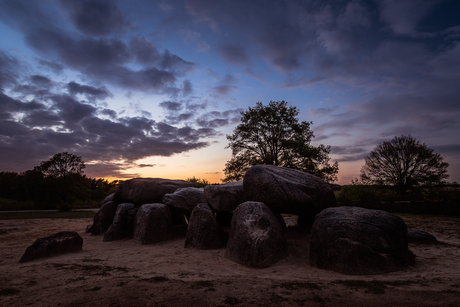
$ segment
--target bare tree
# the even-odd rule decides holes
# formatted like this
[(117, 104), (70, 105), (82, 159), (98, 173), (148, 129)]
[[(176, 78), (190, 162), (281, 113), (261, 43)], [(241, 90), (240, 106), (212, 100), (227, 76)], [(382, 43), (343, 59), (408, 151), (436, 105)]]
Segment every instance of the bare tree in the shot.
[(392, 140), (383, 142), (377, 145), (371, 153), (365, 157), (365, 164), (361, 170), (361, 179), (374, 184), (387, 185), (393, 186), (397, 192), (403, 194), (408, 190), (417, 187), (429, 185), (435, 185), (443, 183), (449, 176), (447, 172), (448, 163), (443, 161), (442, 155), (433, 152), (433, 149), (428, 148), (426, 144), (418, 141), (414, 138), (410, 136), (403, 135), (399, 137), (395, 136)]

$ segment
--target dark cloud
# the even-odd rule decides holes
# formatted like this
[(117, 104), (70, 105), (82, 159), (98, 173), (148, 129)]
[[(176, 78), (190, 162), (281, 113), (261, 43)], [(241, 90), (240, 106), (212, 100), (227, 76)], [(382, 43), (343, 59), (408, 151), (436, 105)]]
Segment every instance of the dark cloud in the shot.
[(249, 56), (248, 56), (243, 47), (239, 46), (231, 45), (222, 45), (217, 47), (217, 51), (219, 52), (226, 62), (233, 64), (246, 65), (248, 65), (250, 62)]
[(169, 101), (165, 101), (160, 103), (160, 106), (165, 109), (171, 111), (180, 111), (182, 108), (182, 104), (178, 102)]
[[(202, 138), (215, 137), (217, 133), (213, 128), (197, 129), (188, 126), (180, 128), (163, 122), (157, 122), (144, 117), (131, 117), (115, 118), (117, 113), (108, 109), (98, 110), (93, 106), (77, 101), (70, 96), (61, 94), (55, 94), (49, 97), (52, 104), (46, 105), (34, 101), (23, 102), (1, 93), (0, 98), (0, 152), (1, 168), (6, 170), (21, 171), (31, 168), (43, 160), (57, 152), (68, 151), (82, 156), (85, 161), (105, 161), (124, 160), (131, 164), (136, 160), (155, 155), (167, 156), (208, 146)], [(98, 118), (95, 114), (106, 114), (111, 116), (111, 120)], [(23, 113), (20, 121), (10, 115)], [(120, 167), (115, 167), (111, 176), (116, 176)]]
[(86, 34), (100, 36), (123, 31), (130, 28), (131, 26), (128, 20), (126, 20), (114, 1), (110, 0), (81, 0), (77, 1), (71, 0), (58, 0), (68, 12), (76, 28), (80, 31)]
[(216, 111), (209, 112), (203, 115), (196, 121), (199, 126), (209, 128), (216, 128), (230, 125), (239, 122), (241, 116), (241, 112), (244, 110), (239, 108), (240, 109), (228, 110), (222, 112)]
[(188, 96), (192, 94), (193, 92), (193, 87), (191, 82), (189, 81), (191, 80), (184, 80), (183, 83), (181, 90), (182, 88), (182, 95), (184, 96)]
[[(54, 61), (42, 62), (43, 65), (59, 62), (71, 68), (79, 71), (96, 81), (109, 83), (130, 89), (143, 90), (152, 90), (162, 93), (176, 95), (182, 90), (175, 85), (178, 76), (182, 76), (194, 69), (196, 64), (189, 62), (166, 50), (160, 54), (151, 42), (141, 37), (133, 38), (129, 46), (117, 38), (79, 36), (71, 35), (65, 32), (63, 27), (55, 24), (48, 11), (35, 2), (31, 5), (19, 1), (13, 4), (1, 5), (4, 10), (0, 17), (11, 25), (24, 33), (26, 42), (45, 57)], [(145, 66), (135, 70), (130, 67), (134, 60)], [(108, 3), (105, 9), (112, 12), (113, 5)], [(82, 4), (92, 6), (100, 2), (85, 2)], [(73, 5), (74, 1), (68, 1), (67, 5)], [(94, 25), (90, 25), (88, 31), (92, 29)], [(74, 4), (80, 7), (80, 2)], [(186, 86), (184, 93), (188, 90)]]
[(64, 68), (62, 64), (57, 63), (48, 61), (42, 59), (38, 59), (38, 63), (43, 67), (47, 69), (49, 69), (55, 73), (58, 74), (62, 72)]
[(40, 75), (32, 75), (30, 78), (31, 82), (37, 86), (41, 87), (48, 88), (52, 85), (52, 81), (48, 78), (44, 76)]
[(160, 54), (156, 47), (149, 41), (143, 37), (135, 37), (131, 39), (130, 45), (131, 51), (138, 62), (142, 64), (147, 65), (156, 64), (160, 58)]
[(103, 109), (99, 111), (100, 114), (109, 116), (110, 117), (113, 119), (116, 119), (117, 117), (117, 112), (113, 110), (109, 109)]
[(73, 81), (67, 84), (67, 86), (68, 90), (71, 95), (82, 94), (86, 95), (89, 100), (95, 100), (97, 99), (102, 100), (112, 96), (112, 95), (107, 89), (103, 88), (97, 88), (92, 86), (84, 85), (79, 84)]
[(65, 127), (71, 129), (78, 129), (76, 125), (82, 120), (88, 117), (92, 117), (96, 113), (97, 109), (91, 105), (82, 103), (76, 100), (70, 96), (64, 95), (53, 95), (52, 99), (54, 103), (54, 107), (59, 115), (65, 123)]
[(212, 93), (223, 96), (229, 95), (232, 91), (236, 91), (240, 89), (236, 86), (230, 85), (221, 85), (211, 88), (210, 90)]
[[(380, 6), (381, 18), (387, 25), (396, 35), (421, 36), (424, 34), (429, 35), (428, 33), (422, 33), (418, 31), (418, 24), (428, 12), (438, 1), (433, 0), (417, 1), (406, 1), (384, 0), (380, 0)], [(407, 12), (411, 12), (411, 14), (407, 14)]]
[(16, 58), (13, 57), (1, 50), (0, 51), (0, 91), (6, 85), (10, 85), (15, 83), (18, 76), (17, 74), (17, 70), (19, 67), (19, 63)]

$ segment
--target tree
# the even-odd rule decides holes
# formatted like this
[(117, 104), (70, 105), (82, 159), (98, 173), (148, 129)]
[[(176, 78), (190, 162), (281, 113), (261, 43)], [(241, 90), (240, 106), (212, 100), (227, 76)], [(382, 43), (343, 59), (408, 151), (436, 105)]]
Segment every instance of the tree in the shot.
[(329, 164), (330, 146), (320, 145), (316, 147), (309, 145), (314, 136), (310, 128), (311, 122), (300, 121), (296, 118), (300, 111), (294, 106), (288, 107), (286, 101), (271, 101), (267, 106), (258, 101), (255, 106), (241, 113), (241, 122), (234, 130), (232, 135), (227, 135), (230, 144), (225, 148), (232, 148), (232, 158), (226, 164), (224, 171), (226, 176), (222, 181), (227, 182), (241, 180), (249, 167), (259, 164), (266, 164), (297, 169), (313, 174), (329, 182), (337, 181), (338, 163)]
[(391, 185), (399, 194), (404, 194), (409, 190), (420, 186), (435, 185), (443, 183), (449, 176), (447, 172), (448, 163), (444, 162), (441, 155), (433, 152), (433, 149), (428, 148), (426, 144), (418, 141), (414, 137), (402, 135), (401, 137), (396, 136), (392, 140), (383, 142), (377, 145), (371, 153), (365, 157), (365, 164), (361, 170), (361, 178), (374, 184), (385, 185)]
[(201, 188), (211, 184), (208, 180), (200, 178), (197, 178), (194, 176), (190, 178), (188, 178), (185, 180), (193, 183), (199, 188)]
[(42, 173), (45, 177), (62, 178), (67, 176), (71, 174), (82, 174), (85, 167), (86, 167), (84, 162), (81, 157), (65, 152), (56, 154), (47, 161), (42, 161), (39, 166), (35, 167), (34, 170)]

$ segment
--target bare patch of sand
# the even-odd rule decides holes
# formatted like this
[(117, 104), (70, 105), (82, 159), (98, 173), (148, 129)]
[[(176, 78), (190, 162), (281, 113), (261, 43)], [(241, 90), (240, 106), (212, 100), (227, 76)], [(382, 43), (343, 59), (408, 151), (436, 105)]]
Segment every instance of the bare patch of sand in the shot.
[[(416, 228), (433, 233), (442, 244), (436, 245), (410, 244), (410, 249), (417, 256), (418, 264), (403, 271), (380, 275), (350, 276), (311, 267), (308, 259), (310, 234), (290, 228), (287, 233), (289, 245), (289, 257), (264, 270), (244, 267), (225, 258), (225, 249), (203, 251), (184, 248), (185, 229), (175, 229), (175, 233), (170, 240), (151, 245), (143, 245), (132, 239), (108, 242), (102, 242), (102, 236), (93, 236), (84, 233), (85, 227), (93, 221), (89, 219), (62, 219), (0, 220), (0, 306), (231, 306), (408, 306), (460, 306), (460, 217), (403, 216), (409, 228)], [(36, 239), (64, 230), (76, 231), (84, 238), (83, 251), (25, 263), (17, 263), (24, 252)], [(288, 217), (287, 224), (292, 224)]]

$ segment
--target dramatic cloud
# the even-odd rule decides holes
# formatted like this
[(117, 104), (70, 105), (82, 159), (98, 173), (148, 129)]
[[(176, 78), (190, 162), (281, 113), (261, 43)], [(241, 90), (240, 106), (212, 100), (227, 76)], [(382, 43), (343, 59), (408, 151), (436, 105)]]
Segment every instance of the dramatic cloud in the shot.
[[(257, 101), (286, 100), (300, 109), (300, 119), (314, 122), (315, 141), (331, 145), (334, 158), (344, 163), (360, 160), (367, 151), (380, 142), (402, 134), (410, 134), (445, 153), (457, 165), (458, 146), (460, 81), (460, 3), (452, 0), (425, 0), (261, 1), (231, 1), (187, 0), (132, 3), (126, 0), (58, 0), (52, 1), (0, 0), (0, 29), (4, 29), (0, 51), (0, 155), (10, 169), (46, 159), (50, 155), (67, 149), (81, 154), (104, 174), (121, 174), (128, 168), (143, 168), (135, 163), (136, 159), (156, 155), (168, 156), (225, 141), (223, 137), (239, 120), (240, 112)], [(220, 151), (216, 156), (229, 156)]]
[(58, 0), (68, 12), (76, 28), (83, 33), (98, 36), (119, 32), (130, 28), (130, 24), (124, 17), (122, 13), (115, 4), (115, 1), (109, 0), (81, 0), (77, 1), (71, 0)]
[(78, 84), (78, 83), (72, 81), (67, 84), (68, 90), (71, 95), (82, 94), (86, 95), (90, 100), (95, 100), (97, 99), (102, 100), (107, 98), (108, 97), (112, 96), (113, 95), (104, 88), (98, 88), (90, 86)]

